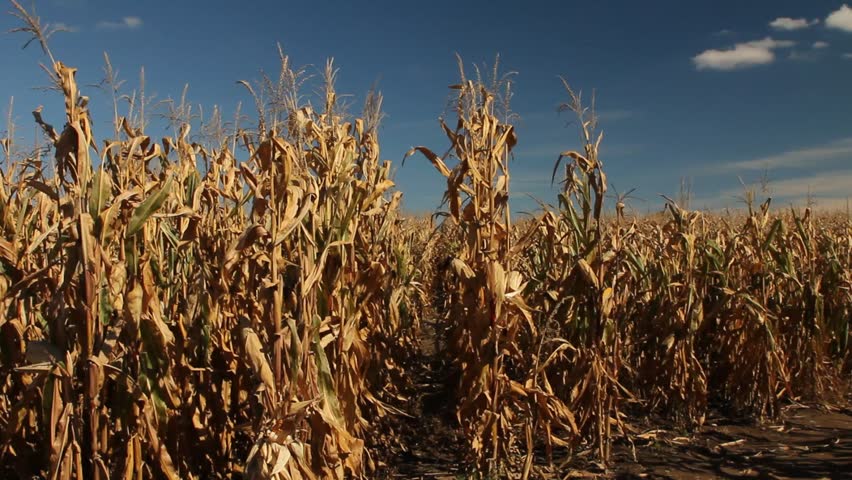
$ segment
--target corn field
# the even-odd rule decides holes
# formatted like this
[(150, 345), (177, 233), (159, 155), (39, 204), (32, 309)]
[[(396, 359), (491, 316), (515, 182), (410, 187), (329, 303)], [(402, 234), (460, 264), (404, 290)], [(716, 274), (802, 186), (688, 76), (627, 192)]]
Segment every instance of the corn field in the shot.
[[(245, 86), (257, 102), (253, 128), (236, 125), (203, 143), (192, 139), (190, 121), (176, 114), (174, 135), (158, 141), (147, 133), (144, 98), (134, 98), (126, 115), (115, 106), (114, 131), (98, 137), (74, 68), (54, 58), (39, 20), (12, 1), (24, 30), (43, 48), (51, 80), (65, 101), (33, 112), (48, 146), (26, 154), (6, 132), (0, 189), (0, 477), (9, 478), (90, 479), (267, 479), (374, 478), (387, 463), (386, 451), (404, 439), (395, 432), (398, 419), (410, 415), (413, 359), (420, 350), (425, 319), (440, 325), (437, 354), (449, 360), (447, 390), (469, 470), (493, 477), (540, 478), (554, 460), (586, 447), (602, 463), (609, 461), (613, 442), (635, 436), (637, 416), (658, 413), (689, 429), (701, 426), (711, 405), (724, 405), (756, 420), (774, 418), (788, 401), (830, 402), (843, 397), (852, 366), (849, 342), (852, 313), (852, 224), (848, 216), (748, 202), (746, 213), (726, 216), (688, 210), (667, 198), (663, 215), (630, 216), (621, 197), (610, 206), (595, 115), (565, 83), (566, 109), (578, 116), (582, 149), (554, 153), (553, 177), (562, 192), (535, 217), (512, 222), (510, 168), (518, 140), (508, 109), (508, 85), (464, 74), (452, 88), (455, 117), (439, 122), (448, 144), (413, 148), (406, 162), (428, 161), (447, 182), (441, 221), (404, 217), (392, 177), (393, 162), (382, 160), (378, 136), (382, 98), (370, 93), (360, 117), (346, 113), (335, 90), (336, 69), (329, 61), (316, 102), (305, 101), (298, 91), (303, 75), (282, 52), (280, 76)], [(59, 130), (48, 122), (64, 113)]]

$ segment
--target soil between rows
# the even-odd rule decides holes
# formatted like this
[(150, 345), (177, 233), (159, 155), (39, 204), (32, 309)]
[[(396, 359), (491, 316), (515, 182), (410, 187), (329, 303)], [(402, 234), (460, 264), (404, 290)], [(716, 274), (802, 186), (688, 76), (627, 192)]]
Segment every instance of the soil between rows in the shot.
[[(536, 467), (538, 477), (559, 479), (582, 478), (644, 479), (653, 478), (680, 480), (724, 478), (748, 479), (852, 479), (852, 397), (848, 396), (840, 405), (830, 407), (787, 405), (778, 420), (761, 424), (749, 421), (740, 421), (712, 409), (703, 427), (691, 432), (681, 430), (660, 417), (630, 420), (639, 433), (631, 441), (619, 440), (614, 443), (610, 466), (604, 466), (592, 461), (590, 451), (577, 451), (571, 459), (554, 460), (552, 466), (539, 457)], [(447, 390), (447, 362), (439, 357), (434, 324), (426, 323), (421, 341), (421, 353), (410, 364), (419, 396), (412, 400), (411, 417), (401, 419), (399, 427), (400, 441), (387, 464), (377, 472), (377, 478), (394, 478), (443, 480), (468, 478), (463, 465), (463, 439), (458, 431), (451, 398)]]

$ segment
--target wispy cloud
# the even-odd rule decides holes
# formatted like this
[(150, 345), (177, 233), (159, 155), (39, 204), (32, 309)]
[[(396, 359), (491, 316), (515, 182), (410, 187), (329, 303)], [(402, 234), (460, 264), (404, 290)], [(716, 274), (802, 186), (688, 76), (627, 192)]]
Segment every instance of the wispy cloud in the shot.
[[(522, 146), (513, 151), (515, 157), (528, 161), (543, 161), (547, 165), (552, 165), (556, 160), (560, 153), (573, 150), (582, 151), (581, 146), (570, 143), (547, 143)], [(605, 140), (600, 147), (600, 155), (605, 159), (615, 157), (625, 157), (639, 154), (645, 150), (647, 146), (640, 144), (626, 144), (608, 143)], [(550, 178), (548, 173), (547, 180)]]
[(776, 40), (771, 37), (765, 37), (764, 39), (748, 42), (743, 45), (758, 48), (774, 49), (781, 48), (786, 48), (791, 47), (796, 45), (796, 42), (788, 40)]
[(71, 25), (61, 22), (53, 23), (50, 26), (58, 31), (74, 33), (79, 31), (79, 27)]
[(84, 6), (87, 0), (51, 0), (52, 5), (56, 7), (69, 8), (74, 8)]
[(551, 173), (548, 171), (540, 171), (536, 172), (513, 172), (510, 178), (511, 184), (515, 186), (515, 189), (526, 190), (530, 190), (534, 191), (544, 189), (550, 189), (553, 183), (551, 180)]
[[(720, 173), (739, 171), (758, 171), (767, 169), (788, 168), (806, 168), (830, 161), (845, 158), (852, 158), (852, 137), (847, 137), (822, 145), (792, 150), (773, 155), (742, 161), (729, 163), (713, 167), (713, 171)], [(848, 188), (852, 183), (847, 183)]]
[(782, 48), (788, 48), (794, 46), (795, 42), (787, 40), (776, 40), (769, 36), (763, 39), (736, 44), (732, 47), (724, 50), (713, 49), (707, 50), (693, 57), (693, 62), (698, 70), (710, 70), (729, 71), (762, 65), (771, 64), (776, 58), (774, 50)]
[(790, 60), (797, 61), (815, 61), (819, 59), (819, 55), (817, 51), (811, 50), (806, 51), (792, 51), (788, 57)]
[(118, 21), (104, 21), (98, 22), (97, 27), (99, 29), (109, 30), (126, 29), (136, 29), (142, 26), (143, 22), (141, 18), (136, 16), (127, 16)]
[(800, 207), (813, 204), (817, 209), (828, 210), (845, 210), (848, 200), (852, 202), (850, 195), (849, 186), (852, 182), (852, 170), (835, 170), (801, 177), (776, 180), (772, 178), (768, 179), (765, 185), (756, 183), (749, 183), (721, 190), (712, 195), (698, 197), (692, 200), (691, 205), (711, 209), (743, 206), (743, 199), (746, 190), (754, 189), (761, 199), (768, 196), (773, 198), (773, 206), (777, 208), (785, 208), (791, 204)]
[(804, 29), (820, 23), (818, 19), (810, 21), (805, 18), (801, 18), (779, 17), (768, 24), (775, 30), (790, 31)]
[(516, 158), (535, 159), (545, 159), (549, 161), (555, 161), (559, 154), (564, 151), (572, 149), (572, 147), (563, 143), (539, 143), (539, 144), (523, 146), (519, 145), (518, 149), (513, 151)]
[(602, 110), (595, 113), (599, 122), (613, 122), (621, 120), (625, 120), (631, 118), (635, 116), (635, 112), (629, 110), (616, 109), (612, 110)]
[(395, 121), (394, 117), (388, 116), (388, 120), (383, 123), (383, 127), (394, 130), (412, 130), (435, 129), (436, 131), (440, 131), (440, 125), (438, 117), (427, 119), (425, 118), (400, 121)]
[(822, 52), (830, 46), (830, 44), (824, 41), (816, 41), (810, 45), (810, 50), (792, 50), (788, 58), (795, 61), (816, 61), (824, 56)]
[[(518, 112), (520, 117), (520, 124), (526, 125), (558, 121), (574, 123), (577, 117), (571, 112), (561, 112), (554, 109), (545, 111)], [(596, 118), (604, 127), (611, 123), (619, 121), (626, 120), (640, 115), (637, 112), (629, 109), (597, 109), (595, 113)]]
[(852, 53), (846, 53), (842, 54), (842, 57), (846, 59), (852, 59)]
[(795, 198), (791, 198), (785, 199), (784, 205), (785, 207), (791, 204), (798, 207), (808, 206), (812, 203), (815, 210), (820, 211), (830, 211), (832, 212), (845, 211), (852, 206), (852, 199), (848, 196), (835, 196), (813, 195), (809, 198), (806, 196)]
[[(849, 187), (852, 183), (852, 170), (842, 170), (825, 172), (808, 176), (781, 180), (769, 180), (767, 187), (770, 195), (776, 198), (791, 198), (813, 196), (836, 197), (849, 195)], [(721, 192), (720, 196), (729, 198), (742, 194), (742, 187), (738, 188), (732, 188)]]
[(825, 21), (827, 27), (848, 32), (852, 32), (852, 8), (845, 4), (837, 10), (828, 15)]

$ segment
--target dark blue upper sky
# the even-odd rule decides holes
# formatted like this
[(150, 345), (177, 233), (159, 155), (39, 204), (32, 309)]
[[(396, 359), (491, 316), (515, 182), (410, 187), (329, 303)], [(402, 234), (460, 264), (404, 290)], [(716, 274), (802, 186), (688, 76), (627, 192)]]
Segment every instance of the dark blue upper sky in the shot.
[[(190, 83), (189, 100), (207, 110), (215, 104), (230, 113), (239, 101), (248, 113), (251, 101), (236, 80), (257, 78), (259, 71), (277, 72), (277, 41), (296, 64), (321, 66), (332, 56), (340, 70), (338, 88), (359, 105), (370, 86), (378, 81), (387, 115), (382, 131), (383, 156), (398, 163), (413, 144), (444, 151), (448, 145), (436, 122), (447, 106), (448, 86), (457, 81), (456, 52), (467, 64), (492, 62), (498, 52), (505, 71), (516, 71), (513, 109), (521, 115), (513, 178), (518, 210), (534, 207), (527, 193), (551, 202), (550, 173), (558, 152), (577, 146), (578, 135), (570, 117), (556, 114), (557, 105), (566, 100), (558, 75), (589, 95), (594, 88), (605, 137), (602, 157), (610, 180), (622, 191), (632, 187), (649, 203), (633, 202), (638, 211), (658, 206), (657, 193), (676, 193), (682, 177), (691, 177), (695, 199), (692, 207), (736, 205), (741, 183), (756, 181), (768, 169), (774, 196), (782, 203), (799, 202), (811, 192), (823, 206), (845, 206), (852, 184), (852, 11), (840, 1), (630, 1), (574, 2), (463, 1), (279, 2), (48, 0), (35, 2), (41, 21), (66, 24), (73, 32), (56, 34), (51, 43), (55, 56), (78, 68), (80, 84), (96, 83), (102, 75), (103, 51), (107, 51), (130, 90), (136, 87), (140, 66), (146, 69), (146, 90), (161, 99), (180, 96), (184, 83)], [(15, 115), (21, 132), (30, 132), (30, 110), (43, 103), (48, 120), (61, 124), (61, 102), (56, 93), (31, 89), (47, 82), (37, 63), (44, 60), (36, 46), (21, 51), (25, 36), (0, 35), (0, 53), (5, 73), (0, 80), (3, 103), (14, 95)], [(444, 183), (428, 163), (415, 157), (398, 170), (396, 179), (410, 210), (432, 210), (439, 205)], [(109, 134), (110, 106), (106, 96), (88, 87), (100, 138)], [(13, 17), (0, 17), (0, 30), (14, 27)]]

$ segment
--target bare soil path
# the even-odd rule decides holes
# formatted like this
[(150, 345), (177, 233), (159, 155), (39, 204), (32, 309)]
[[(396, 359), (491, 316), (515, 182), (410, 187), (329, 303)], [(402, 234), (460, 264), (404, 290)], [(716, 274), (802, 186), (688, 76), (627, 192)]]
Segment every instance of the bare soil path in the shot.
[(781, 421), (765, 425), (740, 424), (723, 419), (712, 419), (697, 433), (691, 436), (678, 436), (671, 432), (652, 433), (643, 444), (636, 444), (636, 459), (631, 448), (620, 447), (616, 455), (613, 477), (626, 479), (637, 478), (694, 479), (725, 478), (750, 479), (852, 479), (852, 412), (847, 408), (837, 408), (830, 411), (813, 407), (796, 406), (786, 408)]
[[(630, 441), (619, 439), (613, 447), (613, 458), (608, 468), (591, 461), (590, 452), (576, 452), (572, 459), (550, 466), (537, 461), (538, 478), (670, 479), (675, 480), (728, 478), (733, 479), (852, 479), (852, 396), (843, 405), (828, 409), (801, 405), (786, 406), (779, 421), (762, 424), (736, 420), (713, 411), (702, 428), (692, 432), (679, 431), (660, 418), (633, 419), (633, 425), (642, 432)], [(399, 443), (390, 454), (388, 463), (377, 472), (376, 478), (455, 480), (468, 478), (462, 465), (463, 440), (459, 434), (453, 408), (449, 362), (440, 355), (441, 348), (434, 341), (441, 336), (432, 322), (424, 322), (419, 355), (409, 361), (408, 369), (414, 380), (409, 411), (411, 418), (402, 418), (398, 427)]]

